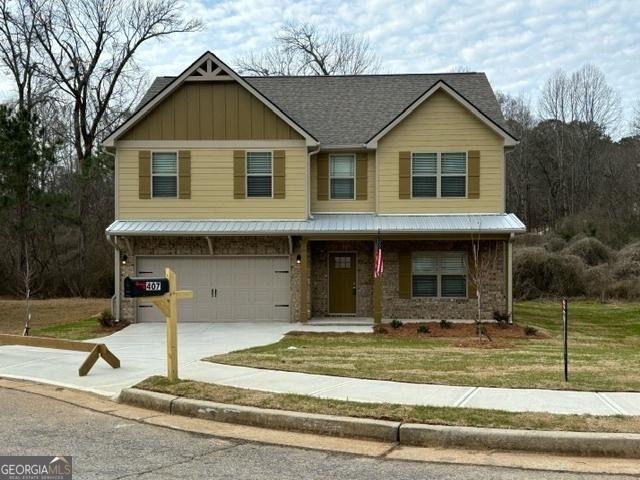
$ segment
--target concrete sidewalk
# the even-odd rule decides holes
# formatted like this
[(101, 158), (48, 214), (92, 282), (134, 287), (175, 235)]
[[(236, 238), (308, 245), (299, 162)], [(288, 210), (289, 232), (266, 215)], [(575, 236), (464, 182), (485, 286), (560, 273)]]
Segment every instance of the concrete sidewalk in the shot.
[[(230, 366), (200, 361), (203, 357), (275, 342), (290, 330), (321, 331), (370, 331), (370, 326), (325, 326), (269, 323), (265, 324), (179, 324), (179, 377), (237, 387), (282, 393), (293, 393), (333, 399), (378, 403), (392, 403), (431, 406), (446, 406), (494, 409), (517, 412), (544, 412), (566, 414), (618, 415), (640, 415), (640, 393), (618, 392), (591, 392), (450, 386), (370, 380)], [(12, 346), (0, 346), (0, 376), (25, 379), (90, 391), (104, 395), (112, 396), (150, 376), (166, 374), (165, 324), (136, 324), (99, 341), (104, 342), (121, 359), (122, 368), (112, 369), (100, 359), (86, 377), (78, 377), (77, 370), (85, 357), (85, 353)]]

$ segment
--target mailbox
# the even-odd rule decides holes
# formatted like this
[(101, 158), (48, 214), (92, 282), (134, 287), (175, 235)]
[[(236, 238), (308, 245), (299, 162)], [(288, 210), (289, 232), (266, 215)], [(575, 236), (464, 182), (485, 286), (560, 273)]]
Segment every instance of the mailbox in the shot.
[(144, 297), (152, 297), (164, 295), (169, 292), (169, 279), (162, 277), (158, 278), (146, 277), (126, 277), (124, 280), (124, 296), (129, 298)]

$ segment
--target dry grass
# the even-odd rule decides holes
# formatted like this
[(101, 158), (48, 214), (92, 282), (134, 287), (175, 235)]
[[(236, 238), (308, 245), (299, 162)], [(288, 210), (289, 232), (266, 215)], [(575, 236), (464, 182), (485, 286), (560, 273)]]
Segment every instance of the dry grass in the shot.
[(322, 399), (304, 395), (280, 394), (185, 380), (171, 383), (165, 377), (153, 376), (135, 386), (137, 388), (196, 399), (225, 403), (274, 409), (365, 418), (371, 418), (412, 423), (499, 428), (567, 431), (640, 433), (640, 417), (573, 415), (564, 415), (541, 413), (516, 413), (494, 410), (447, 407), (433, 407), (390, 404), (378, 404)]
[[(110, 306), (110, 300), (99, 298), (61, 298), (63, 299), (31, 300), (32, 313), (31, 326), (33, 330), (38, 330), (43, 328), (76, 322), (95, 316)], [(5, 299), (0, 299), (0, 333), (21, 334), (23, 329), (26, 312), (26, 304), (25, 300)]]

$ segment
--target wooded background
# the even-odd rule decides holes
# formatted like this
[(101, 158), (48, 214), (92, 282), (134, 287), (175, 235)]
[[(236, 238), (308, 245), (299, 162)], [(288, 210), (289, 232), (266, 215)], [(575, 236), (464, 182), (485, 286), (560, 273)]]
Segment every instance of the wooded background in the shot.
[[(13, 99), (0, 107), (0, 291), (0, 295), (23, 296), (28, 288), (37, 297), (70, 296), (110, 296), (113, 291), (113, 249), (105, 239), (104, 229), (113, 219), (113, 157), (100, 148), (100, 140), (132, 112), (150, 81), (142, 66), (135, 61), (141, 45), (161, 38), (201, 30), (200, 21), (184, 17), (179, 5), (171, 0), (0, 0), (0, 65), (13, 81)], [(597, 67), (588, 64), (574, 72), (550, 72), (537, 105), (523, 97), (497, 92), (506, 119), (520, 143), (507, 157), (507, 211), (516, 213), (533, 233), (517, 241), (523, 255), (516, 254), (516, 296), (527, 297), (566, 293), (572, 284), (583, 285), (570, 294), (627, 297), (640, 296), (640, 243), (636, 265), (620, 267), (619, 262), (634, 255), (616, 252), (640, 237), (640, 100), (629, 126), (621, 116), (621, 99)], [(237, 58), (235, 64), (240, 72), (249, 75), (306, 74), (317, 75), (373, 73), (380, 70), (382, 62), (364, 37), (288, 22), (266, 50)], [(605, 276), (597, 282), (633, 282), (634, 287), (624, 292), (586, 288), (593, 267)], [(564, 272), (549, 292), (549, 276), (559, 269)], [(578, 261), (580, 272), (564, 271)]]

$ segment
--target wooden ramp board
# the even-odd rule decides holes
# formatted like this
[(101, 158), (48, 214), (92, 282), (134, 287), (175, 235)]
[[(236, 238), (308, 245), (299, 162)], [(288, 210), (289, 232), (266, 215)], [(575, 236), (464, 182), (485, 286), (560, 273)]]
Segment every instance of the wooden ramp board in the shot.
[(13, 345), (74, 351), (89, 352), (89, 354), (79, 369), (79, 376), (85, 376), (90, 370), (101, 356), (112, 368), (120, 368), (120, 361), (108, 348), (105, 344), (99, 343), (90, 343), (79, 341), (51, 338), (26, 336), (4, 334), (0, 334), (0, 345)]

